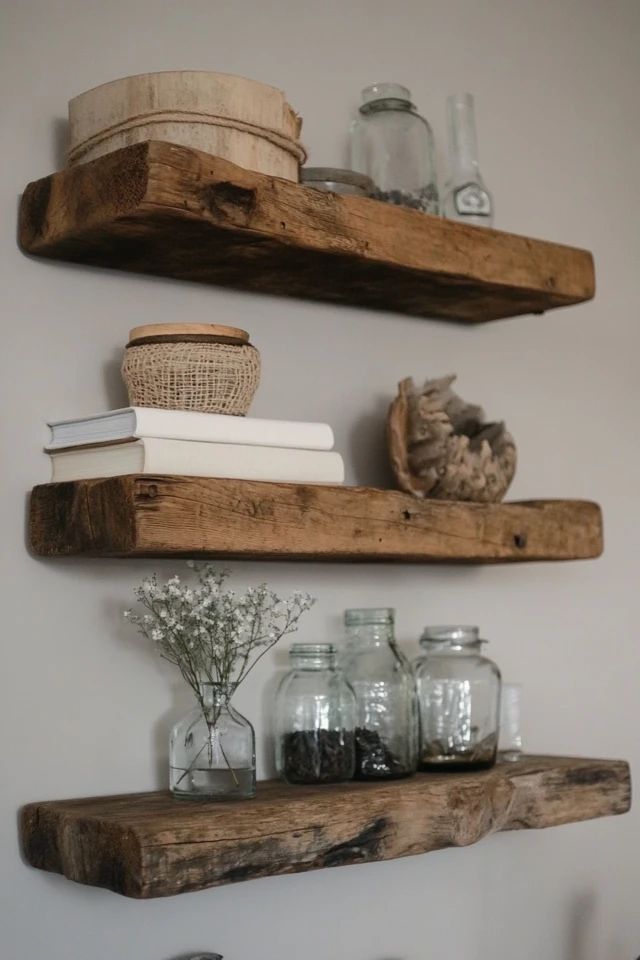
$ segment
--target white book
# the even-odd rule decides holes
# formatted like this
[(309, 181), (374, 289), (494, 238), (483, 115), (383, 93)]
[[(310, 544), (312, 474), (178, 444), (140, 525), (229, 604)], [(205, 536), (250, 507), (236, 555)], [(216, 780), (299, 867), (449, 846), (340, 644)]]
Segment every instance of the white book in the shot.
[(333, 431), (328, 424), (239, 417), (226, 415), (142, 407), (128, 407), (88, 417), (49, 422), (51, 441), (45, 449), (50, 451), (74, 447), (127, 441), (142, 437), (294, 448), (316, 450), (332, 450), (334, 443)]
[(344, 464), (341, 456), (335, 452), (235, 444), (199, 442), (145, 437), (132, 442), (79, 448), (51, 453), (53, 482), (107, 477), (128, 474), (168, 474), (203, 477), (226, 478), (280, 482), (341, 484), (344, 480)]

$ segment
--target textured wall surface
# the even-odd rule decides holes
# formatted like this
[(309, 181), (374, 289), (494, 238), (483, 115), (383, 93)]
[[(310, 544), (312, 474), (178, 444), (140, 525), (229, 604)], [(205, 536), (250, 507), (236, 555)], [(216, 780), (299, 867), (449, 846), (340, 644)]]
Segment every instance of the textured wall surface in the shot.
[[(138, 903), (28, 869), (19, 859), (15, 815), (28, 800), (152, 788), (165, 782), (166, 727), (188, 704), (187, 694), (120, 620), (134, 582), (152, 568), (146, 563), (37, 561), (24, 548), (26, 491), (49, 475), (42, 447), (45, 418), (81, 415), (125, 402), (116, 367), (129, 327), (147, 322), (217, 321), (246, 327), (262, 352), (264, 377), (252, 412), (259, 416), (326, 420), (334, 425), (351, 482), (387, 482), (380, 421), (398, 379), (458, 371), (462, 396), (483, 402), (490, 415), (506, 419), (519, 444), (520, 464), (513, 497), (575, 496), (597, 499), (605, 508), (605, 557), (583, 564), (477, 568), (236, 564), (241, 583), (267, 578), (278, 590), (308, 589), (319, 597), (300, 639), (335, 637), (345, 605), (397, 606), (399, 636), (410, 654), (424, 622), (479, 622), (506, 677), (525, 683), (525, 739), (532, 750), (640, 759), (637, 731), (638, 650), (638, 358), (640, 347), (637, 288), (640, 245), (637, 211), (640, 8), (635, 0), (491, 0), (309, 2), (224, 0), (24, 0), (3, 6), (1, 87), (4, 158), (1, 181), (3, 317), (0, 385), (4, 471), (1, 524), (3, 653), (0, 687), (3, 738), (0, 834), (0, 954), (8, 960), (168, 960), (189, 950), (217, 949), (228, 960), (427, 960), (628, 960), (640, 954), (638, 814), (543, 832), (497, 836), (475, 847), (398, 861), (259, 881), (162, 901)], [(243, 74), (281, 86), (305, 119), (304, 136), (313, 165), (344, 163), (348, 123), (361, 87), (380, 78), (405, 83), (434, 127), (443, 161), (444, 97), (457, 88), (476, 93), (482, 170), (495, 196), (499, 227), (591, 248), (597, 260), (598, 299), (581, 307), (474, 328), (250, 295), (28, 259), (15, 246), (16, 201), (25, 183), (61, 165), (67, 100), (78, 92), (121, 75), (174, 68), (213, 69)], [(237, 699), (260, 730), (261, 774), (269, 773), (266, 718), (280, 652), (261, 665)], [(167, 575), (174, 563), (154, 565)]]

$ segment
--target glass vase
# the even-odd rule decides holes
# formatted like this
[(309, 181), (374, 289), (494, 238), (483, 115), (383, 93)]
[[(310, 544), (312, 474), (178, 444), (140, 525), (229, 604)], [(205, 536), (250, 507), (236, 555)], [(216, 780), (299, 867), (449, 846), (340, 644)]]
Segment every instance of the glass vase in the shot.
[(473, 98), (471, 94), (459, 94), (448, 97), (447, 102), (449, 145), (450, 176), (445, 188), (443, 211), (445, 217), (457, 221), (479, 226), (492, 226), (494, 213), (493, 199), (483, 180), (479, 167)]
[(503, 682), (501, 688), (500, 711), (500, 726), (498, 743), (499, 759), (508, 762), (514, 762), (521, 759), (523, 751), (523, 745), (520, 722), (521, 712), (521, 698), (522, 688), (520, 684), (508, 683)]
[(254, 797), (256, 791), (255, 736), (252, 724), (230, 704), (236, 686), (216, 683), (202, 683), (200, 687), (200, 704), (174, 726), (170, 739), (170, 789), (177, 798), (206, 798), (214, 800), (247, 799)]

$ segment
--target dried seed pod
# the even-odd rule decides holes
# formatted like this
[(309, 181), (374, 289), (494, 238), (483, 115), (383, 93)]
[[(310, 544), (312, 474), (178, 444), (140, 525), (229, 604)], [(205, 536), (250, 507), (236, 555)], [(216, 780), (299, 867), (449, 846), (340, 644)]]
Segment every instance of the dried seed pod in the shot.
[(419, 497), (482, 502), (497, 502), (503, 498), (514, 476), (517, 457), (514, 441), (503, 423), (485, 423), (482, 407), (464, 402), (450, 387), (457, 377), (451, 375), (426, 382), (419, 393), (410, 377), (399, 383), (398, 395), (391, 405), (388, 418), (388, 436), (391, 464), (400, 489)]

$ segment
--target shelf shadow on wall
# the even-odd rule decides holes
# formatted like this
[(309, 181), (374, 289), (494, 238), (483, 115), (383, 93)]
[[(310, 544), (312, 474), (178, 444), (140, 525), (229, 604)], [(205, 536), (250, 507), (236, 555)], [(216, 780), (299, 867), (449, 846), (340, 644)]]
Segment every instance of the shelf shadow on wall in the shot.
[(392, 489), (396, 488), (389, 461), (386, 433), (387, 412), (391, 401), (390, 397), (380, 394), (375, 399), (372, 409), (356, 419), (351, 428), (348, 442), (350, 458), (353, 465), (353, 480), (357, 485), (378, 487), (384, 489)]

